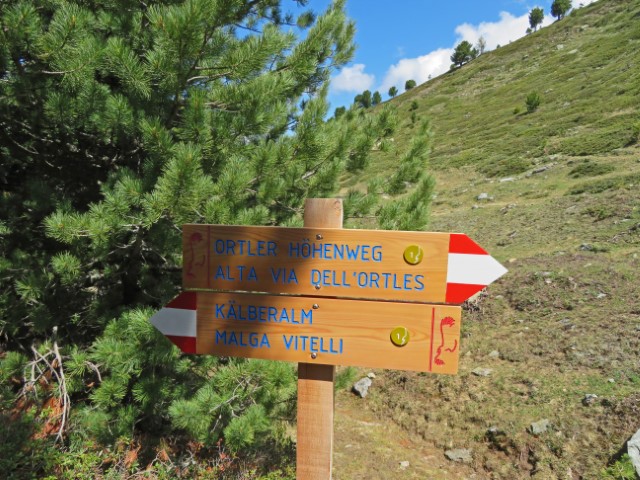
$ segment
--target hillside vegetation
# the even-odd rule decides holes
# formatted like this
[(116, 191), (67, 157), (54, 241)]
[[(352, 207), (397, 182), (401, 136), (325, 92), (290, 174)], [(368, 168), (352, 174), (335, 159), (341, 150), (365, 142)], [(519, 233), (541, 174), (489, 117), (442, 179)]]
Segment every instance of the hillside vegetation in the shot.
[[(411, 116), (411, 103), (417, 102), (417, 119), (429, 118), (435, 133), (430, 165), (437, 182), (429, 231), (464, 231), (509, 268), (509, 273), (464, 307), (460, 373), (453, 377), (380, 370), (366, 399), (357, 399), (344, 391), (339, 394), (335, 478), (529, 478), (552, 479), (633, 478), (628, 460), (623, 459), (628, 438), (640, 427), (640, 117), (640, 1), (600, 0), (533, 34), (480, 56), (469, 64), (419, 86), (391, 101), (403, 114), (404, 124), (394, 143), (403, 146), (414, 128)], [(389, 176), (394, 169), (394, 149), (378, 153), (366, 175), (343, 178), (343, 188), (359, 188), (375, 175)], [(453, 448), (470, 448), (473, 461), (459, 464), (446, 459), (444, 452)], [(532, 92), (538, 92), (542, 100), (538, 110), (528, 114), (524, 100)], [(532, 434), (532, 423), (546, 420), (544, 432)], [(489, 369), (486, 376), (471, 373), (478, 368)], [(411, 464), (404, 469), (398, 464), (405, 459)]]

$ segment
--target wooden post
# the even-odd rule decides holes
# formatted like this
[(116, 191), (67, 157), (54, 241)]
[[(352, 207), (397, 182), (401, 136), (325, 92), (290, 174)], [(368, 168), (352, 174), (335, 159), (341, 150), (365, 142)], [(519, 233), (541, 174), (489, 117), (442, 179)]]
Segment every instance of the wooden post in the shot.
[[(334, 380), (335, 366), (306, 363), (299, 363), (298, 368), (297, 444), (297, 480), (331, 480), (332, 468), (334, 405)], [(338, 199), (307, 199), (305, 204), (304, 227), (343, 228), (343, 214), (342, 201)]]

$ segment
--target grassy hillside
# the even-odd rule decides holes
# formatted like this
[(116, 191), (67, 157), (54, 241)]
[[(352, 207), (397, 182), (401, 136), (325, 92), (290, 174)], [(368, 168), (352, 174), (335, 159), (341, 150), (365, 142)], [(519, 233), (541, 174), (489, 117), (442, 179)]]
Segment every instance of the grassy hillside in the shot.
[[(404, 115), (404, 127), (395, 140), (402, 145), (412, 135), (411, 106), (414, 101), (418, 103), (417, 118), (431, 118), (435, 128), (436, 140), (432, 156), (432, 166), (437, 169), (471, 166), (483, 176), (496, 177), (520, 173), (537, 164), (552, 160), (557, 156), (584, 156), (608, 153), (636, 142), (640, 128), (638, 108), (640, 97), (640, 5), (637, 1), (619, 0), (602, 0), (587, 7), (575, 10), (565, 19), (520, 40), (487, 53), (461, 68), (430, 81), (392, 100)], [(393, 171), (393, 154), (381, 153), (369, 175)], [(531, 92), (538, 92), (543, 103), (534, 114), (526, 114), (525, 98)]]
[[(411, 135), (411, 103), (418, 101), (417, 117), (430, 118), (436, 135), (430, 165), (438, 183), (429, 230), (466, 232), (509, 268), (509, 273), (464, 308), (460, 374), (452, 377), (380, 370), (367, 399), (357, 399), (343, 391), (338, 397), (335, 478), (542, 478), (627, 478), (606, 475), (608, 466), (616, 462), (627, 440), (640, 426), (640, 95), (640, 1), (600, 0), (525, 38), (485, 54), (469, 64), (418, 87), (393, 100), (406, 119), (394, 142), (401, 146)], [(380, 152), (368, 174), (343, 179), (345, 188), (364, 184), (369, 177), (394, 171), (394, 151)], [(474, 460), (465, 464), (448, 461), (443, 454), (449, 448), (470, 448)], [(525, 97), (531, 92), (538, 92), (543, 100), (537, 111), (526, 114)], [(548, 419), (548, 430), (532, 435), (531, 423)], [(479, 367), (492, 370), (487, 377), (471, 373)], [(399, 461), (410, 460), (410, 466), (402, 470)], [(477, 200), (485, 192), (490, 200)]]

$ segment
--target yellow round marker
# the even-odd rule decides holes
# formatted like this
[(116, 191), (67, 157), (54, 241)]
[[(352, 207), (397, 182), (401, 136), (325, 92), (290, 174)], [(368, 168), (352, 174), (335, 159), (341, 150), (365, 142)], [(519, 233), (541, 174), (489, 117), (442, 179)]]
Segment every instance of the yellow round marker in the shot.
[(422, 261), (424, 253), (422, 248), (417, 245), (409, 245), (404, 251), (404, 260), (408, 263), (412, 265), (417, 265)]
[(394, 345), (401, 347), (405, 345), (409, 342), (410, 338), (410, 334), (408, 329), (404, 327), (397, 327), (392, 330), (390, 337), (391, 340)]

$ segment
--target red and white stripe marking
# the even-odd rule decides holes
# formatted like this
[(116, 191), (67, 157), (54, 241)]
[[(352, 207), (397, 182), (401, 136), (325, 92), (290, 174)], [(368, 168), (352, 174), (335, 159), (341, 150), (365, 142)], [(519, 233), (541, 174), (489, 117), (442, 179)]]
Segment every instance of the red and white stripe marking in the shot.
[(452, 234), (450, 236), (450, 242), (448, 258), (447, 280), (446, 303), (461, 303), (469, 298), (506, 273), (508, 270), (465, 234)]
[(168, 304), (157, 313), (151, 317), (150, 322), (173, 343), (185, 353), (196, 353), (197, 319), (196, 313), (197, 303), (197, 292), (183, 292), (176, 297)]

